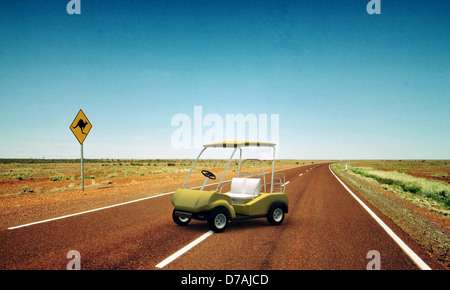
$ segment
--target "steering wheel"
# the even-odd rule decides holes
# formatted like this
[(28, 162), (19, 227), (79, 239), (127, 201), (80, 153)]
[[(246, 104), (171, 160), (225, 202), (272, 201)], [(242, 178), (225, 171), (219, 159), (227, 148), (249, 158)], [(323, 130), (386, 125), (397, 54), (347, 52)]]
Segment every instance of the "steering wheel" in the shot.
[(216, 178), (216, 176), (211, 172), (207, 170), (202, 170), (201, 173), (206, 177), (212, 180), (215, 180)]

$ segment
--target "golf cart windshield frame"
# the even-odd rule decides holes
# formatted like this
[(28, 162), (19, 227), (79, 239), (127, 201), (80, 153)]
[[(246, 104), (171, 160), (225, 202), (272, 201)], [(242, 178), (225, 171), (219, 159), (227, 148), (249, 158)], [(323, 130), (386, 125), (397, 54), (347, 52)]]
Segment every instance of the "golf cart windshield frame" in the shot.
[[(227, 141), (223, 142), (219, 142), (204, 145), (204, 147), (193, 164), (190, 170), (183, 183), (183, 187), (186, 189), (190, 189), (186, 185), (186, 183), (198, 160), (199, 160), (204, 151), (209, 148), (234, 148), (219, 182), (217, 186), (216, 191), (220, 188), (228, 168), (238, 148), (240, 153), (239, 161), (238, 178), (241, 174), (241, 167), (244, 162), (248, 160), (259, 161), (261, 165), (263, 172), (264, 182), (264, 186), (266, 186), (264, 170), (264, 167), (260, 159), (246, 159), (242, 160), (242, 147), (272, 147), (273, 151), (272, 167), (271, 178), (271, 186), (270, 193), (273, 193), (274, 183), (275, 152), (275, 145), (277, 144), (266, 142), (261, 142), (239, 141)], [(280, 178), (280, 185), (285, 183)], [(201, 190), (202, 190), (206, 182), (205, 182)], [(283, 190), (284, 192), (284, 185)]]

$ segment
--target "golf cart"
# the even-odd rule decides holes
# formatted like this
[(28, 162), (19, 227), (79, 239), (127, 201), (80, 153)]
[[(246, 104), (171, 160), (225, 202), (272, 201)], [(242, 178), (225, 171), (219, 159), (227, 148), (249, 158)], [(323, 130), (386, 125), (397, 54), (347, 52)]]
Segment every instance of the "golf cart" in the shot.
[[(285, 215), (288, 211), (288, 197), (285, 193), (285, 178), (283, 173), (274, 173), (275, 153), (275, 144), (267, 142), (225, 141), (205, 145), (192, 166), (183, 184), (183, 188), (176, 190), (172, 198), (174, 209), (172, 215), (173, 221), (180, 226), (186, 226), (192, 219), (201, 220), (206, 220), (210, 229), (216, 233), (223, 232), (231, 220), (255, 218), (266, 218), (271, 225), (279, 225), (283, 222)], [(193, 170), (198, 162), (205, 151), (218, 149), (232, 151), (231, 155), (218, 183), (214, 180), (218, 177), (212, 172), (203, 168), (199, 170)], [(242, 153), (249, 147), (268, 150), (273, 149), (272, 169), (271, 173), (265, 173), (262, 159), (242, 159)], [(200, 173), (205, 177), (203, 185), (189, 188), (186, 184), (191, 174), (201, 178)], [(256, 163), (263, 171), (256, 174), (252, 168), (253, 173), (240, 171), (246, 162)], [(237, 169), (237, 176), (227, 181), (223, 180), (231, 164), (239, 168), (230, 170), (232, 175)], [(231, 160), (239, 149), (239, 162)], [(266, 181), (270, 174), (270, 182)], [(206, 187), (211, 188), (206, 191)]]

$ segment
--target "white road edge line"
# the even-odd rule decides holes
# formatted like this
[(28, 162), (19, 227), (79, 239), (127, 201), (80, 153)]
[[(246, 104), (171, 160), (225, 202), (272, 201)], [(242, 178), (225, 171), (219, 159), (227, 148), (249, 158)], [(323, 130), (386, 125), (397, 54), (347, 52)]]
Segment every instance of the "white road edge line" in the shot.
[(155, 266), (156, 267), (161, 269), (162, 268), (166, 266), (175, 260), (201, 242), (210, 236), (214, 233), (213, 231), (209, 231), (204, 234), (184, 247), (173, 254)]
[(407, 246), (384, 222), (368, 207), (349, 189), (333, 171), (330, 163), (329, 168), (332, 173), (336, 178), (343, 186), (357, 201), (375, 220), (386, 232), (400, 247), (412, 260), (421, 270), (432, 270), (418, 255), (414, 253), (412, 249)]
[[(171, 194), (172, 194), (176, 191), (171, 191), (173, 192), (169, 192), (155, 195), (148, 197), (138, 199), (125, 202), (108, 206), (98, 208), (90, 210), (80, 212), (66, 215), (48, 219), (43, 220), (29, 223), (20, 225), (14, 226), (7, 228), (8, 230), (12, 230), (37, 224), (49, 222), (75, 216), (89, 213), (102, 210), (124, 205), (128, 204), (145, 200), (154, 198)], [(292, 167), (275, 171), (273, 172), (276, 172), (288, 170), (300, 167), (303, 167), (301, 166), (294, 166), (296, 167)], [(214, 183), (207, 185), (209, 186), (214, 185), (219, 183), (217, 182), (218, 183)], [(199, 188), (202, 186), (198, 186), (196, 187), (192, 187), (192, 189)], [(223, 181), (223, 182), (227, 182), (231, 180), (225, 180), (227, 181)], [(270, 174), (270, 171), (269, 173), (266, 174)]]
[[(29, 223), (21, 225), (10, 227), (7, 229), (10, 230), (33, 225), (52, 221), (66, 218), (79, 215), (111, 208), (128, 204), (141, 201), (158, 197), (166, 195), (172, 194), (176, 191), (171, 191), (173, 192), (169, 192), (155, 195), (126, 202), (120, 203), (94, 209), (67, 215), (62, 216)], [(198, 187), (193, 187), (193, 189), (202, 187), (200, 186), (196, 186)], [(218, 183), (212, 183), (214, 184), (210, 184), (210, 185), (214, 185)]]
[(21, 225), (10, 227), (9, 226), (8, 230), (11, 230), (29, 226), (37, 224), (44, 223), (52, 221), (66, 218), (79, 215), (102, 210), (115, 207), (124, 205), (140, 201), (154, 198), (174, 193), (172, 192), (167, 192), (169, 193), (165, 193), (148, 197), (143, 198), (130, 201), (112, 205), (94, 209), (76, 213), (48, 219), (43, 220), (29, 223)]

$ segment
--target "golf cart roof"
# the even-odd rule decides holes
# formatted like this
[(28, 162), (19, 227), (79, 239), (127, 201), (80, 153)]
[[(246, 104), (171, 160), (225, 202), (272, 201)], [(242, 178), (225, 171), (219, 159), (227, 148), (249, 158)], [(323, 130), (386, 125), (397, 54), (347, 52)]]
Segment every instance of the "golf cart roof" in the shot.
[(274, 143), (267, 142), (251, 141), (225, 141), (221, 142), (217, 142), (203, 145), (206, 148), (227, 148), (246, 147), (274, 147), (277, 145)]

